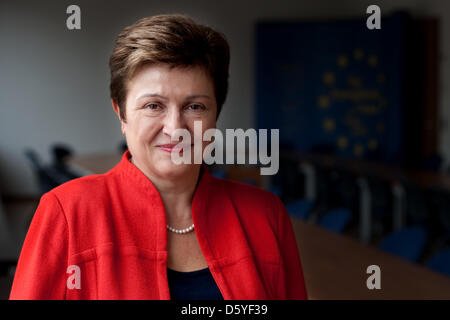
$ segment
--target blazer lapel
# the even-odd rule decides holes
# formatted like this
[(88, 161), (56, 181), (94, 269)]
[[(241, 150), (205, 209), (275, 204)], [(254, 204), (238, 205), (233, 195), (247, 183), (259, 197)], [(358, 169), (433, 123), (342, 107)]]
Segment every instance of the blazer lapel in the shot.
[(211, 176), (204, 165), (201, 179), (194, 195), (192, 207), (192, 215), (199, 244), (213, 276), (225, 299), (267, 299), (267, 289), (266, 289), (244, 230), (239, 218), (239, 214), (227, 191), (226, 186), (222, 181)]

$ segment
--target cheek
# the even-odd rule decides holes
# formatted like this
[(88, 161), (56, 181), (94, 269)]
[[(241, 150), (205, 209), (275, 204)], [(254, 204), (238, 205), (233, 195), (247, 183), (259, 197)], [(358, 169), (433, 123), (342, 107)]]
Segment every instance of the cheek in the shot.
[[(131, 127), (132, 127), (133, 137), (134, 139), (144, 143), (148, 143), (154, 140), (160, 130), (161, 126), (158, 121), (153, 121), (153, 119), (147, 118), (141, 118), (134, 121)], [(130, 131), (130, 129), (127, 130)]]

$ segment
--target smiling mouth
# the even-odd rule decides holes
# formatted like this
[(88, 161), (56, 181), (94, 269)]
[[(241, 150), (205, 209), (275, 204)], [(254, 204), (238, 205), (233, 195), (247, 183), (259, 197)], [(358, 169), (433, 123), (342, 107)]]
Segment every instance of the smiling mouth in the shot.
[(189, 146), (190, 145), (185, 145), (169, 144), (165, 144), (163, 145), (158, 145), (157, 147), (161, 150), (169, 153), (176, 152), (182, 153), (185, 148), (186, 150)]

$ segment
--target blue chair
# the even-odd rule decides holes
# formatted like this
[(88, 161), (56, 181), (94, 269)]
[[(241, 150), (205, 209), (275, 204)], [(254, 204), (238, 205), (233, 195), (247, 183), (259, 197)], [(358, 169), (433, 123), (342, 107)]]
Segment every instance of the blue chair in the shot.
[(217, 178), (226, 178), (226, 174), (225, 170), (220, 169), (216, 169), (218, 170), (213, 171), (212, 175)]
[(282, 191), (281, 193), (281, 188), (277, 186), (273, 185), (272, 184), (269, 188), (269, 191), (274, 194), (278, 196), (279, 197), (281, 197)]
[(288, 213), (297, 218), (303, 219), (306, 220), (309, 216), (310, 213), (313, 206), (313, 202), (309, 200), (305, 199), (299, 199), (294, 201), (293, 201), (286, 204), (286, 208), (288, 212)]
[(436, 271), (447, 275), (450, 276), (450, 248), (447, 248), (435, 254), (428, 262), (426, 266)]
[(414, 226), (410, 227), (407, 227), (398, 231), (391, 233), (383, 239), (379, 245), (380, 249), (398, 256), (412, 262), (417, 262), (420, 258), (424, 250), (427, 240), (427, 233), (423, 227), (419, 226)]
[(254, 186), (255, 186), (257, 185), (255, 181), (250, 179), (245, 179), (241, 181), (242, 183), (247, 184)]
[(319, 220), (318, 225), (337, 233), (342, 233), (348, 225), (351, 219), (352, 215), (349, 209), (343, 208), (335, 208), (330, 211), (326, 212)]

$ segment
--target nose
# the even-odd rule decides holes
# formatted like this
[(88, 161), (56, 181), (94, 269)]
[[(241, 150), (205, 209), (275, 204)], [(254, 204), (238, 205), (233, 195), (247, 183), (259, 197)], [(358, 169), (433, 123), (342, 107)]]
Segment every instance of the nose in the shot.
[(173, 107), (168, 110), (163, 120), (163, 133), (171, 138), (174, 136), (175, 130), (179, 129), (186, 128), (186, 125), (183, 116), (181, 112), (178, 108)]

